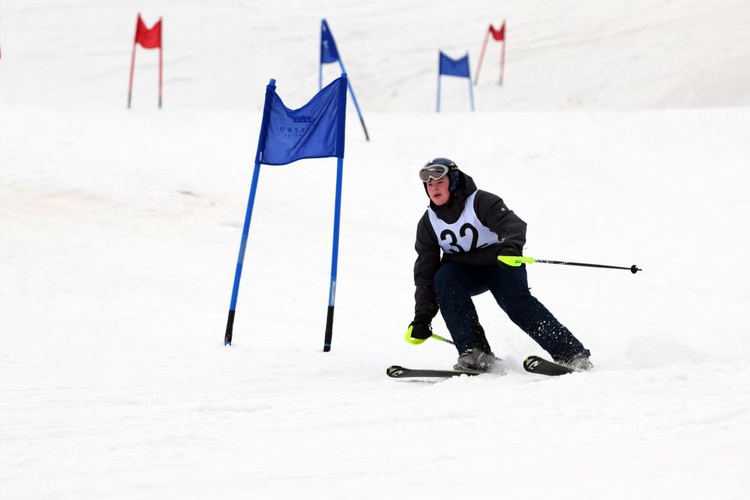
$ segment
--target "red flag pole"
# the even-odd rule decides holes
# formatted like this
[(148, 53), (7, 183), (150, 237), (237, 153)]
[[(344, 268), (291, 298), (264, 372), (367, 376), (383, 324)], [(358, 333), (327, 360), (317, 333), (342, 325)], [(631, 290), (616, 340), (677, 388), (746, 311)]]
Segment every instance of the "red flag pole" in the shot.
[(504, 19), (503, 24), (501, 29), (503, 34), (500, 67), (500, 76), (499, 85), (502, 86), (503, 84), (504, 69), (505, 55), (506, 40), (507, 36), (506, 31), (506, 24)]
[(491, 24), (486, 33), (480, 54), (477, 69), (475, 75), (475, 80), (474, 84), (477, 85), (478, 83), (479, 74), (485, 53), (486, 48), (488, 41), (491, 29)]
[(163, 20), (160, 16), (161, 30), (160, 34), (159, 57), (159, 108), (163, 107), (162, 106), (162, 67), (163, 45)]
[[(133, 47), (131, 61), (131, 65), (129, 82), (128, 95), (128, 109), (132, 108), (131, 107), (132, 93), (132, 88), (134, 72), (134, 64), (136, 52), (136, 43), (138, 31), (138, 21), (136, 27), (136, 35), (133, 42)], [(140, 13), (139, 16), (140, 19)]]

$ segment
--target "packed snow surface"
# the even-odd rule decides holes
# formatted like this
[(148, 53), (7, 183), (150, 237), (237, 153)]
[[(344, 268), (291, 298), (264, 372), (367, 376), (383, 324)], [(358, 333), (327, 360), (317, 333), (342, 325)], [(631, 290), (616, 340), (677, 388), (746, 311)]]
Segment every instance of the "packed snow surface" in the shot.
[[(0, 11), (0, 497), (10, 499), (360, 498), (745, 499), (750, 489), (750, 314), (749, 203), (746, 176), (750, 158), (750, 4), (745, 0), (509, 0), (351, 2), (340, 0), (246, 1), (3, 0)], [(433, 156), (449, 156), (484, 189), (498, 194), (529, 225), (526, 256), (642, 268), (642, 273), (542, 264), (528, 265), (531, 290), (593, 353), (594, 371), (551, 379), (524, 372), (520, 363), (530, 354), (546, 355), (485, 295), (476, 298), (480, 319), (508, 374), (433, 381), (387, 379), (385, 367), (450, 368), (458, 353), (448, 344), (432, 341), (412, 347), (402, 337), (413, 316), (413, 235), (428, 202), (416, 170)], [(331, 268), (336, 160), (320, 159), (261, 169), (236, 313), (233, 346), (224, 347), (223, 339), (250, 184), (266, 85), (272, 77), (286, 105), (299, 108), (318, 91), (319, 21), (329, 22), (370, 135), (369, 143), (349, 99), (333, 349), (322, 352)], [(435, 113), (438, 50), (457, 58), (468, 52), (474, 73), (488, 25), (498, 26), (508, 20), (504, 84), (499, 86), (501, 44), (490, 41), (474, 91), (476, 112), (470, 112), (467, 79), (442, 77), (442, 114)], [(132, 109), (125, 108), (137, 12), (149, 26), (164, 17), (163, 108), (157, 109), (158, 51), (136, 50)], [(326, 83), (341, 73), (336, 64), (323, 66)], [(432, 323), (438, 335), (449, 335), (439, 315)]]

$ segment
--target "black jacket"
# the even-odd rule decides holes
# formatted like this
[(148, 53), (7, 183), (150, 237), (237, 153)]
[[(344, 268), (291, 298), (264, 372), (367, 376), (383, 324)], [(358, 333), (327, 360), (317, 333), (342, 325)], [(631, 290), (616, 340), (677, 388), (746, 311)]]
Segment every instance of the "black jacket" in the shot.
[(443, 262), (451, 260), (474, 266), (488, 267), (498, 265), (496, 257), (501, 246), (512, 245), (520, 256), (526, 241), (526, 223), (508, 209), (501, 198), (491, 193), (477, 189), (476, 185), (471, 177), (461, 171), (455, 192), (451, 196), (449, 202), (441, 206), (436, 206), (430, 201), (430, 207), (440, 219), (448, 223), (454, 223), (460, 216), (464, 209), (468, 197), (476, 191), (474, 202), (474, 209), (479, 221), (497, 235), (500, 243), (465, 252), (452, 254), (443, 254), (441, 259), (441, 250), (427, 210), (417, 225), (415, 249), (418, 255), (414, 266), (415, 296), (415, 319), (430, 323), (439, 309), (433, 286), (434, 277)]

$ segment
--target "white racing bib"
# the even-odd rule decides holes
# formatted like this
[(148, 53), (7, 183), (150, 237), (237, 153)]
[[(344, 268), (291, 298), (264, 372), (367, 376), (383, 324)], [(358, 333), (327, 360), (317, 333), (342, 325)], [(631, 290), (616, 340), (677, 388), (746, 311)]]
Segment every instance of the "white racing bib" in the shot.
[(493, 232), (479, 221), (474, 210), (474, 200), (477, 192), (476, 191), (467, 198), (464, 209), (456, 223), (449, 224), (438, 218), (432, 209), (428, 209), (429, 219), (437, 237), (440, 246), (444, 253), (459, 253), (466, 252), (492, 244), (501, 243), (498, 235)]

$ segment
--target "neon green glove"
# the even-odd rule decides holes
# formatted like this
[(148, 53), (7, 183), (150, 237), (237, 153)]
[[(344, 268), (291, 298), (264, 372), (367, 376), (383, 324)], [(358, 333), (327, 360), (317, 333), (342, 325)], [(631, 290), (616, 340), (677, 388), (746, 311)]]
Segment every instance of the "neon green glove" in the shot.
[(432, 336), (432, 330), (431, 325), (421, 320), (414, 320), (409, 326), (405, 335), (405, 340), (414, 345), (419, 345)]

